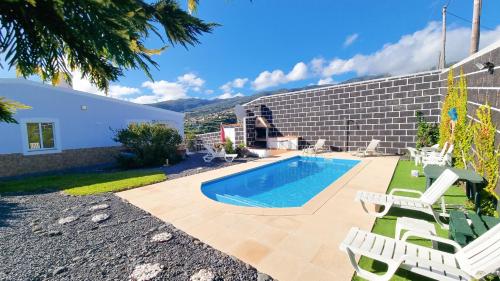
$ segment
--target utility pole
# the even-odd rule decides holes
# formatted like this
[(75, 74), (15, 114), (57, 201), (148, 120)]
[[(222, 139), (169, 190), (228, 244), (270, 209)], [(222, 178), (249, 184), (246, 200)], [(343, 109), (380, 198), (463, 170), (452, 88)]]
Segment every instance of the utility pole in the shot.
[(470, 54), (473, 54), (477, 52), (479, 47), (480, 33), (480, 16), (481, 12), (482, 0), (474, 0), (473, 12), (472, 27), (471, 41), (470, 50)]
[(445, 4), (442, 9), (442, 44), (440, 58), (439, 67), (440, 69), (444, 69), (446, 64), (445, 57), (446, 36), (446, 13), (447, 7)]

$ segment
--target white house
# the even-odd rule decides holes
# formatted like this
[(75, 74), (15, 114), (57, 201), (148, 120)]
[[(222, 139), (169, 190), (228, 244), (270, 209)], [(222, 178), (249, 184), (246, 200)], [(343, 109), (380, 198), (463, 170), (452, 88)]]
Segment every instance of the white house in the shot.
[(78, 91), (65, 87), (57, 87), (23, 79), (0, 79), (0, 97), (20, 102), (31, 107), (31, 109), (17, 111), (14, 117), (20, 124), (0, 123), (0, 177), (10, 176), (87, 166), (92, 166), (112, 162), (118, 150), (119, 144), (113, 141), (114, 131), (125, 127), (131, 123), (151, 122), (164, 124), (177, 129), (183, 136), (184, 114), (98, 95)]

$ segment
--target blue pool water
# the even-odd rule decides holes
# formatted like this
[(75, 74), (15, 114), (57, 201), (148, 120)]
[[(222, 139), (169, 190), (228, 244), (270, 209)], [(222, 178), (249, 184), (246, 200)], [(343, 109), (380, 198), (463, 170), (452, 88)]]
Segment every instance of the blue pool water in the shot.
[(206, 196), (216, 201), (234, 205), (272, 208), (299, 207), (303, 205), (360, 162), (356, 160), (336, 159), (328, 159), (320, 157), (309, 157), (297, 156), (253, 169), (211, 181), (203, 183), (201, 189)]

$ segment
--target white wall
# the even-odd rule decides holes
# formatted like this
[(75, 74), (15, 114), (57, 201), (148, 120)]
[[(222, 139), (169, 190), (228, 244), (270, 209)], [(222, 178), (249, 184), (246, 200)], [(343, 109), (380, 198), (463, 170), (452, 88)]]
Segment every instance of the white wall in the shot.
[(236, 137), (235, 128), (223, 128), (224, 130), (224, 134), (225, 138), (227, 138), (232, 141), (233, 145), (233, 148), (237, 147), (236, 146)]
[[(70, 149), (115, 146), (119, 145), (113, 141), (114, 130), (126, 127), (130, 121), (167, 121), (183, 135), (184, 130), (183, 126), (184, 114), (96, 95), (77, 91), (71, 89), (56, 87), (22, 79), (0, 79), (0, 96), (23, 103), (33, 108), (26, 110), (19, 110), (14, 116), (16, 120), (20, 121), (28, 119), (57, 119), (58, 133), (56, 141), (62, 150)], [(23, 140), (21, 125), (0, 123), (0, 154), (23, 153), (23, 147), (28, 146)], [(87, 107), (87, 110), (82, 110), (82, 105)]]

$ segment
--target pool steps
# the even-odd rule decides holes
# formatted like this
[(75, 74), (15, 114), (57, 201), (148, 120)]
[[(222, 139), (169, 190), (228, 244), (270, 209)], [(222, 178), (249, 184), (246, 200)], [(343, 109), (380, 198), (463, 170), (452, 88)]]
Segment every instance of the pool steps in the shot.
[(223, 197), (231, 201), (233, 201), (240, 204), (237, 205), (239, 205), (243, 204), (244, 206), (257, 207), (263, 207), (268, 208), (272, 207), (268, 205), (263, 203), (258, 202), (236, 195), (222, 194), (218, 194), (218, 196)]

